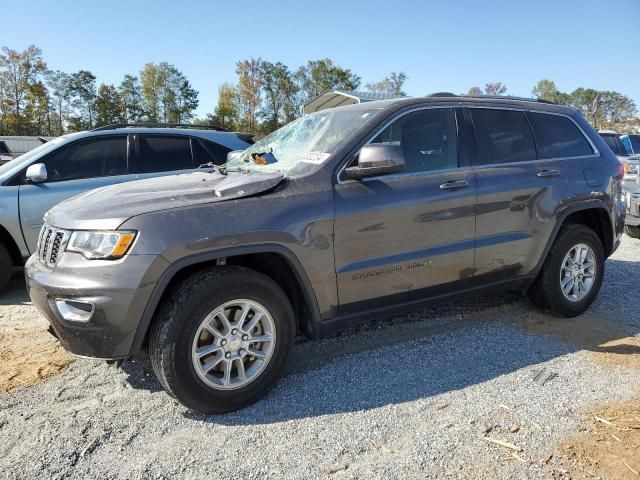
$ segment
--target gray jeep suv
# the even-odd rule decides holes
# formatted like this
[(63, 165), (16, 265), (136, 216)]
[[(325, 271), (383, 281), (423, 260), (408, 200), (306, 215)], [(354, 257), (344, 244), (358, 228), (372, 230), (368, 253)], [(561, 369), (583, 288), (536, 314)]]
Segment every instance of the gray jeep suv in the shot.
[(495, 288), (522, 288), (542, 308), (562, 317), (578, 316), (593, 303), (603, 279), (605, 259), (618, 247), (626, 213), (621, 198), (622, 165), (578, 111), (557, 105), (517, 99), (439, 96), (382, 101), (326, 110), (299, 118), (229, 159), (223, 168), (212, 166), (193, 173), (139, 181), (94, 190), (59, 204), (46, 214), (36, 253), (28, 260), (25, 271), (30, 297), (51, 322), (52, 330), (67, 350), (78, 356), (120, 360), (148, 349), (153, 368), (163, 388), (189, 408), (206, 413), (228, 412), (256, 401), (272, 388), (283, 371), (297, 331), (311, 337), (327, 336), (359, 321), (418, 306), (424, 302)]

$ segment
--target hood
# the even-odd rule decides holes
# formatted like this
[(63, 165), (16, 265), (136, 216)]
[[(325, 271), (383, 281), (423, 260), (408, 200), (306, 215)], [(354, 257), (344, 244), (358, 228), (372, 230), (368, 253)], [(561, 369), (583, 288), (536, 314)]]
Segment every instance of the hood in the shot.
[(193, 173), (158, 177), (109, 186), (90, 191), (71, 198), (55, 206), (44, 215), (45, 222), (56, 227), (66, 229), (115, 229), (125, 221), (131, 217), (151, 212), (199, 204), (217, 202), (255, 195), (273, 188), (282, 182), (284, 175), (277, 173), (266, 174), (254, 173), (250, 174), (232, 173), (225, 175), (203, 171)]

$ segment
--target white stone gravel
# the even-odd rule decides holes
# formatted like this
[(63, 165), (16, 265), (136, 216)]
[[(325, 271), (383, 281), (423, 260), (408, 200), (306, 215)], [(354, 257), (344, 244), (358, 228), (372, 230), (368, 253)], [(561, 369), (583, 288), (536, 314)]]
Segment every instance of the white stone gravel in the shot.
[[(147, 363), (140, 360), (126, 363), (121, 370), (100, 362), (76, 361), (61, 374), (41, 384), (0, 396), (0, 478), (37, 478), (222, 478), (226, 479), (267, 478), (553, 478), (553, 468), (543, 462), (562, 439), (577, 433), (585, 409), (603, 403), (637, 397), (640, 392), (640, 371), (595, 364), (592, 354), (552, 336), (527, 333), (521, 326), (524, 321), (547, 318), (525, 300), (509, 295), (473, 299), (400, 317), (340, 337), (296, 344), (290, 371), (268, 398), (242, 411), (222, 416), (201, 416), (188, 411), (160, 390)], [(622, 246), (608, 262), (603, 290), (589, 314), (613, 321), (628, 335), (640, 334), (638, 287), (640, 280), (640, 241), (625, 237)], [(521, 446), (523, 462), (502, 459), (508, 451), (481, 438), (487, 430), (489, 435)], [(532, 380), (539, 369), (546, 367), (558, 375), (542, 387)], [(25, 322), (40, 321), (32, 307), (24, 306)], [(15, 307), (0, 304), (0, 312), (11, 309)]]

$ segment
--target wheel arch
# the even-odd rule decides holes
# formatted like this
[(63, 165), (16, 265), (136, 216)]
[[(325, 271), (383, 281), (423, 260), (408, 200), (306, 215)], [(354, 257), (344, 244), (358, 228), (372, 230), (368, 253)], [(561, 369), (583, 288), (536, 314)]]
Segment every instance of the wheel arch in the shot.
[(14, 266), (21, 266), (25, 263), (21, 252), (16, 242), (12, 236), (6, 228), (2, 225), (0, 225), (0, 243), (4, 244), (8, 251), (11, 256), (12, 260)]
[(306, 335), (313, 336), (313, 326), (320, 318), (317, 300), (309, 279), (300, 261), (288, 248), (278, 245), (255, 245), (218, 250), (185, 257), (171, 264), (160, 277), (145, 308), (137, 329), (131, 349), (131, 354), (139, 353), (147, 344), (150, 327), (160, 304), (172, 287), (191, 274), (198, 270), (221, 264), (238, 265), (248, 267), (265, 274), (283, 288), (295, 311), (297, 323), (296, 327)]
[(611, 219), (605, 204), (599, 200), (572, 205), (563, 210), (559, 217), (549, 238), (542, 256), (536, 268), (535, 273), (537, 276), (541, 268), (562, 227), (569, 224), (579, 224), (584, 225), (592, 229), (600, 239), (607, 257), (611, 254), (614, 248), (615, 236)]

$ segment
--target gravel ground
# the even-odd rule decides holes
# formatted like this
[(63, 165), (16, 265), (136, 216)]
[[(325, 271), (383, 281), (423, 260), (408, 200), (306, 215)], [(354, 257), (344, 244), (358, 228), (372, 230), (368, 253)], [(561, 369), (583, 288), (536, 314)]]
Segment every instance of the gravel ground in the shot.
[[(201, 416), (188, 411), (161, 390), (146, 362), (138, 360), (125, 363), (120, 369), (99, 362), (77, 361), (43, 383), (0, 395), (0, 477), (7, 478), (399, 478), (581, 478), (584, 472), (567, 472), (568, 460), (557, 451), (557, 444), (585, 430), (586, 411), (600, 405), (640, 398), (640, 342), (638, 283), (640, 276), (640, 241), (624, 237), (623, 244), (607, 264), (605, 283), (596, 304), (581, 318), (563, 322), (537, 312), (525, 299), (507, 294), (482, 297), (394, 318), (340, 337), (319, 341), (302, 341), (296, 345), (289, 373), (266, 399), (242, 411), (222, 416)], [(43, 326), (41, 318), (17, 289), (10, 305), (0, 301), (0, 329), (21, 324)], [(510, 449), (491, 442), (491, 438), (511, 443), (522, 449), (514, 458)], [(539, 372), (556, 374), (542, 385), (533, 380)], [(619, 347), (601, 347), (609, 341)]]

